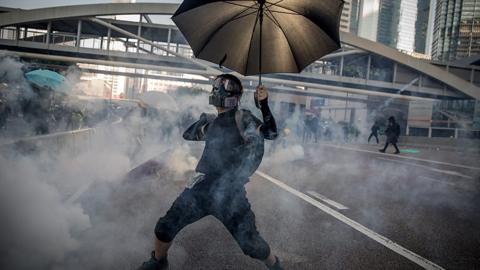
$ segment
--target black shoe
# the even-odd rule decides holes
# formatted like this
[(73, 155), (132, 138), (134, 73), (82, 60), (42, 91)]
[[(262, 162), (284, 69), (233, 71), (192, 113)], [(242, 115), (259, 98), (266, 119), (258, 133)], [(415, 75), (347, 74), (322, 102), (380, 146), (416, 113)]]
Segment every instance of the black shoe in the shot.
[(270, 266), (267, 265), (267, 268), (270, 270), (284, 270), (280, 265), (280, 263), (278, 257), (275, 256), (276, 261), (274, 265)]
[(396, 152), (393, 153), (395, 154), (400, 154), (400, 151), (396, 151)]
[(137, 270), (164, 270), (168, 269), (168, 262), (167, 258), (164, 258), (160, 260), (157, 260), (155, 257), (155, 253), (153, 250), (151, 253), (151, 258), (147, 261), (142, 264)]
[(381, 149), (380, 148), (379, 152), (384, 153), (385, 153), (385, 150)]

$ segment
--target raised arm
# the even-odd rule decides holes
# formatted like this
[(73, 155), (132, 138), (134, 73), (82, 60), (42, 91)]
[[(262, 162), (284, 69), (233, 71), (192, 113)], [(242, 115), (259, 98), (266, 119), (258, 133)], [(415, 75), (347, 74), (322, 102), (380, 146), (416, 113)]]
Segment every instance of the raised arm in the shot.
[(257, 86), (257, 90), (260, 107), (261, 113), (262, 111), (263, 122), (260, 126), (259, 129), (265, 139), (272, 140), (276, 139), (278, 136), (277, 126), (274, 118), (268, 105), (268, 93), (267, 89), (263, 86)]

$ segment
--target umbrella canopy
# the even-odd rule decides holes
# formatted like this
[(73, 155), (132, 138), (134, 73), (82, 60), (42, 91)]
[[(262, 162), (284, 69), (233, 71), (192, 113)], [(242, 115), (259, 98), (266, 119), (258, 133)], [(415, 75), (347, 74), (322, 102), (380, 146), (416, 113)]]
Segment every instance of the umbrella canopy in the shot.
[(340, 17), (343, 5), (343, 0), (277, 0), (223, 1), (201, 0), (186, 0), (180, 6), (172, 18), (189, 43), (196, 57), (219, 64), (245, 75), (282, 72), (289, 73), (297, 73), (316, 60), (340, 47), (339, 32)]
[(66, 89), (65, 84), (67, 83), (67, 79), (62, 75), (56, 72), (48, 70), (39, 69), (26, 73), (25, 76), (29, 82), (39, 87), (44, 88), (49, 88), (61, 92), (65, 92)]

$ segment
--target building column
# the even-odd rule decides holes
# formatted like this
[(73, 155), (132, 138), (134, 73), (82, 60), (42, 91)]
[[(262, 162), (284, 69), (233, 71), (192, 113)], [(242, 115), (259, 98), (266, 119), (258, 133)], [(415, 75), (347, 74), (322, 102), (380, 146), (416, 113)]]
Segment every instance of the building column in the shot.
[(398, 67), (397, 63), (394, 63), (393, 70), (392, 84), (393, 83), (395, 83), (397, 78), (397, 65)]
[(47, 26), (46, 41), (47, 46), (49, 46), (50, 42), (51, 30), (52, 26), (52, 22), (50, 21), (49, 21)]
[[(143, 15), (140, 15), (140, 18), (138, 27), (137, 32), (137, 36), (140, 36), (141, 38), (142, 27), (142, 23)], [(140, 41), (141, 40), (137, 39), (137, 49), (136, 51), (138, 55), (140, 48)]]
[(18, 26), (16, 26), (15, 35), (15, 39), (17, 47), (19, 42), (20, 36), (20, 27)]
[(77, 30), (76, 45), (77, 50), (80, 46), (81, 37), (82, 25), (82, 21), (80, 20), (78, 20)]
[(371, 60), (371, 56), (369, 53), (368, 57), (367, 66), (366, 81), (368, 81), (370, 76), (370, 72)]
[(107, 52), (111, 51), (110, 50), (111, 34), (111, 30), (112, 29), (108, 28), (107, 35)]
[(343, 76), (344, 59), (344, 57), (342, 54), (340, 61), (340, 74), (338, 75)]
[[(170, 27), (168, 30), (167, 45), (167, 50), (170, 50), (171, 38), (171, 34), (172, 30)], [(168, 57), (170, 55), (168, 51), (167, 54)]]

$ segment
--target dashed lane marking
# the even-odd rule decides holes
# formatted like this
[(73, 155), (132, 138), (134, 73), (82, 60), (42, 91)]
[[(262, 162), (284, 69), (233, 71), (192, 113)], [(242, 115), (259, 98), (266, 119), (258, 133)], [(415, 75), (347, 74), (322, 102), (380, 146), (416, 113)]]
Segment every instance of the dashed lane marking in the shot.
[(414, 157), (402, 155), (397, 155), (385, 153), (381, 153), (377, 151), (373, 151), (369, 150), (355, 148), (329, 144), (321, 143), (318, 145), (335, 148), (354, 151), (360, 152), (371, 153), (379, 155), (387, 156), (402, 159), (407, 159), (421, 161), (430, 163), (435, 164), (445, 165), (455, 167), (474, 170), (480, 170), (480, 167), (469, 166), (461, 164), (451, 163), (432, 160)]
[(322, 195), (321, 195), (314, 191), (307, 191), (308, 194), (338, 209), (339, 210), (345, 210), (349, 209), (349, 208), (343, 205), (328, 198)]
[(270, 176), (257, 170), (256, 174), (265, 179), (275, 184), (284, 190), (300, 198), (323, 211), (375, 241), (424, 268), (430, 270), (434, 270), (445, 269), (440, 266), (403, 247), (389, 239), (371, 230), (322, 203), (297, 190)]
[(410, 162), (402, 161), (388, 158), (378, 157), (377, 158), (377, 159), (398, 163), (406, 165), (419, 167), (427, 169), (431, 171), (432, 171), (449, 175), (456, 176), (469, 179), (473, 179), (473, 177), (466, 175), (463, 174), (455, 171), (438, 169), (439, 168), (434, 168), (429, 166), (418, 164)]

